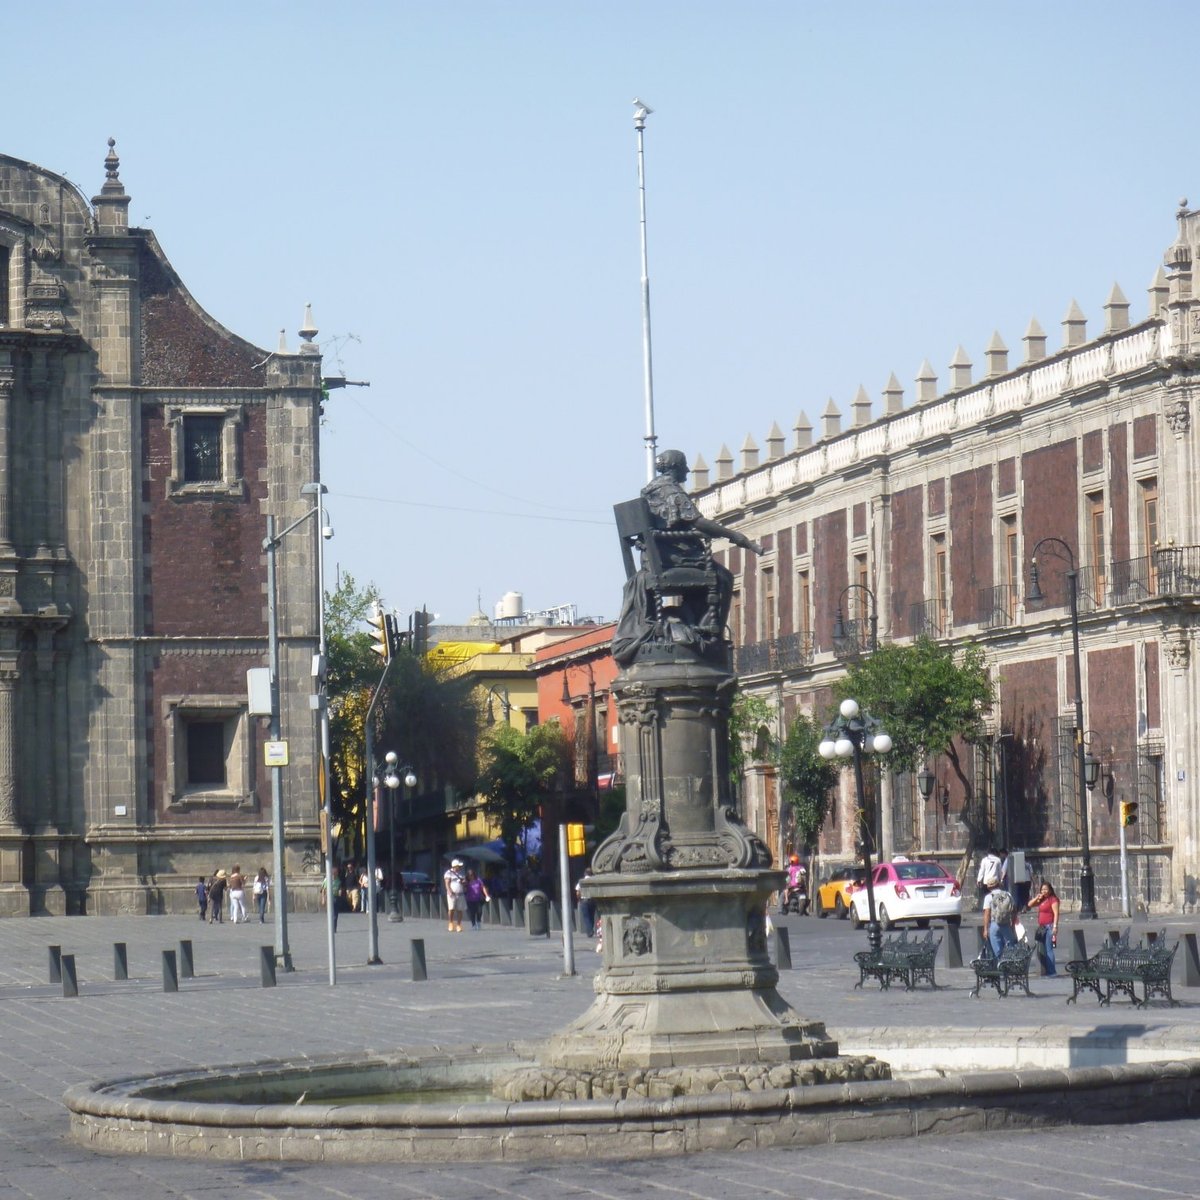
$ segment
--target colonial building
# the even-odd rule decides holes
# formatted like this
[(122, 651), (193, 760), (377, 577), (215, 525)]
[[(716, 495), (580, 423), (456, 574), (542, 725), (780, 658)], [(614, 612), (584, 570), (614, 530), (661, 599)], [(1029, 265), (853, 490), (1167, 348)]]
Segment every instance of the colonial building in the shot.
[[(0, 155), (0, 914), (189, 910), (195, 881), (220, 866), (271, 864), (270, 787), (263, 765), (263, 726), (247, 715), (246, 670), (267, 664), (266, 517), (283, 529), (312, 508), (300, 486), (317, 480), (321, 361), (308, 328), (300, 354), (267, 353), (226, 331), (194, 303), (149, 230), (129, 227), (127, 196), (111, 140), (102, 188), (90, 202), (65, 177)], [(278, 575), (282, 728), (291, 753), (282, 788), (290, 875), (318, 842), (311, 667), (317, 632), (316, 532), (309, 520), (279, 544)]]
[[(738, 585), (732, 619), (742, 685), (775, 701), (785, 723), (797, 709), (827, 718), (829, 690), (850, 654), (869, 652), (874, 639), (903, 641), (923, 633), (955, 645), (971, 639), (984, 648), (999, 690), (987, 741), (970, 752), (978, 809), (967, 815), (982, 837), (1029, 850), (1066, 899), (1077, 900), (1086, 824), (1101, 907), (1119, 904), (1121, 804), (1137, 803), (1138, 820), (1126, 828), (1131, 896), (1138, 906), (1173, 908), (1193, 904), (1200, 865), (1200, 789), (1196, 719), (1200, 673), (1195, 644), (1200, 597), (1200, 509), (1196, 409), (1200, 380), (1200, 296), (1192, 279), (1200, 243), (1200, 211), (1178, 212), (1178, 236), (1150, 287), (1148, 314), (1131, 323), (1129, 303), (1114, 285), (1095, 334), (1073, 301), (1054, 350), (1036, 320), (1030, 322), (1017, 366), (999, 335), (992, 335), (979, 373), (962, 348), (954, 357), (944, 389), (924, 363), (909, 403), (894, 375), (883, 392), (881, 415), (860, 388), (847, 429), (831, 401), (817, 434), (801, 414), (790, 448), (777, 424), (767, 437), (765, 461), (748, 437), (739, 464), (722, 448), (713, 480), (700, 459), (694, 482), (703, 514), (744, 531), (768, 548), (760, 559), (732, 548), (724, 554)], [(883, 852), (960, 855), (968, 838), (962, 789), (943, 762), (932, 761), (934, 785), (926, 798), (907, 774), (881, 781)], [(1077, 593), (1085, 746), (1100, 764), (1098, 785), (1081, 799), (1076, 770), (1072, 582)], [(849, 859), (856, 839), (848, 790), (821, 836), (822, 853)], [(761, 770), (750, 808), (761, 833), (779, 827), (780, 811), (770, 770)], [(772, 849), (782, 851), (788, 838), (785, 819)], [(1039, 590), (1032, 587), (1031, 564), (1036, 553)]]

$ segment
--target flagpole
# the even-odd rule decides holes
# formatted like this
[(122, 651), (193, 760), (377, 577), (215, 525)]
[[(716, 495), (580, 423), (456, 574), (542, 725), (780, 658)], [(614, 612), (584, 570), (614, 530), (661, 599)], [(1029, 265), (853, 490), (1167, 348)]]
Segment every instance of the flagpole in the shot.
[(644, 141), (645, 119), (654, 111), (638, 99), (634, 99), (634, 122), (637, 138), (637, 152), (640, 210), (641, 274), (642, 296), (643, 364), (645, 413), (645, 442), (647, 461), (647, 481), (655, 477), (656, 439), (654, 416), (649, 277), (648, 269)]

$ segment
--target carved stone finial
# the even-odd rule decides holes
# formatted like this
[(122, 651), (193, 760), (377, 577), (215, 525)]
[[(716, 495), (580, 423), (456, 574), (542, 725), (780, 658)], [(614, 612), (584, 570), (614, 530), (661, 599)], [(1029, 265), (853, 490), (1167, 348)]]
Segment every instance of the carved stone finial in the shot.
[(105, 182), (102, 187), (102, 192), (108, 194), (123, 194), (124, 189), (119, 177), (120, 160), (115, 151), (115, 139), (111, 137), (107, 140), (108, 152), (104, 160), (105, 172)]

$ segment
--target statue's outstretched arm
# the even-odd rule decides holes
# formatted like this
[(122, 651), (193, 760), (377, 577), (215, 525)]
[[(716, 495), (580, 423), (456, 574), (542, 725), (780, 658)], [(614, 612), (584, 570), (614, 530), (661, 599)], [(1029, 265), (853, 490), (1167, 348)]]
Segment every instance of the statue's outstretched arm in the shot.
[(739, 532), (703, 517), (697, 517), (693, 523), (694, 528), (710, 537), (722, 537), (741, 547), (760, 555), (763, 553), (763, 547)]

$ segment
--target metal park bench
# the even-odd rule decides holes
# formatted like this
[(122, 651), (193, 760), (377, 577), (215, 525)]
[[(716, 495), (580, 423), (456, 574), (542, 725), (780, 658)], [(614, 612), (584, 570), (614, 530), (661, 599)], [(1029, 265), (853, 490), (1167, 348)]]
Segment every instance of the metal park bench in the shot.
[[(1166, 999), (1172, 1007), (1179, 1004), (1171, 992), (1171, 970), (1179, 941), (1167, 948), (1165, 934), (1160, 934), (1152, 944), (1131, 946), (1124, 941), (1106, 945), (1088, 959), (1068, 962), (1067, 969), (1073, 980), (1073, 992), (1067, 1003), (1075, 1002), (1082, 991), (1093, 991), (1102, 1005), (1108, 1005), (1115, 995), (1126, 995), (1137, 1007), (1144, 1007), (1154, 998)], [(1141, 984), (1142, 996), (1138, 998), (1137, 989)]]
[(970, 995), (977, 999), (982, 985), (994, 987), (1000, 997), (1006, 997), (1014, 985), (1019, 985), (1027, 996), (1031, 996), (1028, 979), (1029, 970), (1034, 947), (1027, 941), (1005, 944), (998, 960), (995, 956), (990, 945), (985, 943), (981, 952), (970, 964), (975, 973), (976, 981)]
[(902, 980), (906, 990), (912, 990), (920, 980), (927, 982), (936, 990), (937, 986), (934, 975), (936, 956), (942, 938), (935, 940), (930, 930), (924, 937), (909, 939), (905, 932), (886, 940), (877, 952), (868, 949), (856, 952), (854, 957), (860, 971), (860, 978), (855, 987), (861, 987), (868, 978), (878, 979), (882, 990), (887, 990), (894, 979)]

